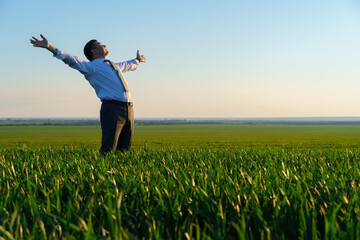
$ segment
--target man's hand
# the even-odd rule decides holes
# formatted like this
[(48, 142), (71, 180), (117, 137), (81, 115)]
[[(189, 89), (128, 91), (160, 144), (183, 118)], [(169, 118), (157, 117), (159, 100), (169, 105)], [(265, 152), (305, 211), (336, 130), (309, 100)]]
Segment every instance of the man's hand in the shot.
[(41, 36), (42, 40), (40, 40), (34, 37), (33, 36), (31, 40), (30, 38), (31, 45), (32, 43), (34, 47), (36, 47), (45, 48), (51, 52), (55, 55), (57, 55), (57, 50), (54, 46), (50, 45), (47, 39), (41, 34), (39, 35)]
[(137, 55), (136, 59), (140, 62), (144, 62), (145, 63), (146, 62), (146, 58), (142, 55), (139, 54), (139, 50), (137, 50)]
[(41, 41), (38, 39), (34, 37), (31, 38), (33, 39), (30, 39), (31, 45), (32, 43), (34, 47), (48, 48), (49, 47), (49, 43), (47, 39), (41, 34), (40, 35), (42, 39)]

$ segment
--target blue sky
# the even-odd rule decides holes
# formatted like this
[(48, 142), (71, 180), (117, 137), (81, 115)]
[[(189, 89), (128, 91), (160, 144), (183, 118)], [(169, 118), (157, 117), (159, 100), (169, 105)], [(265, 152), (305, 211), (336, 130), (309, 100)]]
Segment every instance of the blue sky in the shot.
[(319, 116), (360, 116), (360, 96), (359, 92), (360, 86), (360, 5), (353, 0), (333, 1), (296, 0), (292, 1), (142, 1), (49, 1), (1, 0), (0, 5), (0, 43), (2, 47), (0, 62), (0, 117), (95, 117), (99, 115), (100, 102), (94, 91), (80, 73), (68, 67), (45, 50), (32, 47), (28, 39), (43, 33), (53, 45), (73, 55), (85, 58), (82, 52), (83, 47), (88, 40), (95, 38), (105, 44), (110, 52), (108, 58), (115, 61), (124, 61), (135, 57), (137, 49), (147, 57), (147, 63), (141, 64), (137, 70), (125, 74), (133, 97), (136, 117), (296, 117)]

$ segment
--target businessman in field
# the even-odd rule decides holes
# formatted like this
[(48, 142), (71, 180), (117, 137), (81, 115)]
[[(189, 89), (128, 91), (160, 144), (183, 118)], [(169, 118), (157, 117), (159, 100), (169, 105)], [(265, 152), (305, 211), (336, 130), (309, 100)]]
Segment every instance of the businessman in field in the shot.
[(139, 54), (138, 49), (136, 58), (125, 62), (115, 63), (106, 59), (109, 53), (106, 46), (96, 40), (92, 40), (87, 43), (84, 48), (84, 53), (89, 62), (83, 60), (77, 57), (71, 55), (51, 45), (47, 39), (41, 34), (42, 41), (34, 37), (30, 41), (34, 47), (44, 48), (53, 53), (56, 58), (61, 60), (66, 64), (82, 73), (89, 82), (102, 102), (100, 113), (100, 118), (102, 133), (102, 143), (100, 153), (105, 154), (116, 149), (122, 151), (130, 149), (132, 139), (134, 124), (133, 104), (128, 86), (123, 74), (124, 72), (136, 70), (140, 62), (146, 62), (145, 56)]

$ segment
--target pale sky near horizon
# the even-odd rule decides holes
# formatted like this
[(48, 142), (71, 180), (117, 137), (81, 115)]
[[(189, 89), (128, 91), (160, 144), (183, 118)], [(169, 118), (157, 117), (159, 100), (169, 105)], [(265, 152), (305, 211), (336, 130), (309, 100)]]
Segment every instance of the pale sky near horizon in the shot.
[(131, 91), (136, 117), (210, 117), (214, 118), (237, 117), (312, 117), (360, 116), (360, 4), (353, 0), (324, 0), (222, 1), (202, 0), (168, 1), (164, 0), (144, 1), (90, 1), (0, 0), (0, 42), (1, 46), (0, 71), (0, 118), (13, 117), (99, 117), (100, 102), (92, 88), (81, 74), (55, 58), (46, 50), (32, 47), (29, 40), (32, 36), (45, 35), (51, 44), (71, 54), (85, 59), (82, 47), (91, 39), (96, 39), (106, 45), (110, 53), (108, 58), (114, 61), (125, 61), (135, 57), (137, 49), (147, 57), (147, 63), (141, 64), (136, 71), (124, 73)]

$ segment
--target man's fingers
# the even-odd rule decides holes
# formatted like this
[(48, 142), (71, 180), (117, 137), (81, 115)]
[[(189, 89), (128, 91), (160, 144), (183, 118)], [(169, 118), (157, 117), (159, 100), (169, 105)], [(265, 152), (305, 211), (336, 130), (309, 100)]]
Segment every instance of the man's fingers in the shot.
[(32, 37), (34, 40), (39, 41), (41, 40), (36, 39), (38, 38)]
[(43, 40), (47, 40), (41, 33), (40, 36), (41, 36)]

